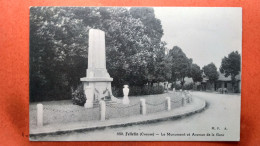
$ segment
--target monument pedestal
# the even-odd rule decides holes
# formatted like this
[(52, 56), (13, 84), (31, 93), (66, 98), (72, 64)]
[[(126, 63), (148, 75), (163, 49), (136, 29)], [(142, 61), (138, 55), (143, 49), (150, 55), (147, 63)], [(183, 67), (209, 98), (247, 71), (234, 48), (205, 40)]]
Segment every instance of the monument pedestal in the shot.
[(88, 59), (88, 63), (87, 76), (79, 80), (83, 82), (83, 86), (85, 94), (87, 99), (85, 105), (83, 105), (87, 108), (92, 108), (93, 106), (93, 102), (103, 100), (110, 100), (118, 102), (118, 99), (113, 96), (111, 87), (111, 83), (113, 80), (108, 73), (106, 68), (105, 41), (105, 32), (97, 29), (90, 29), (89, 32), (89, 38)]
[(103, 99), (103, 100), (107, 100), (108, 99), (104, 97), (109, 97), (113, 96), (112, 94), (111, 83), (113, 80), (113, 78), (98, 78), (92, 77), (94, 78), (85, 77), (80, 79), (83, 83), (83, 89), (92, 88), (93, 92), (93, 95), (88, 93), (88, 89), (85, 94), (86, 94), (87, 99), (90, 98), (94, 99), (92, 100), (90, 99), (92, 102), (95, 101)]
[(93, 99), (94, 96), (93, 87), (89, 86), (85, 86), (85, 84), (83, 87), (86, 97), (88, 97), (85, 104), (84, 105), (85, 108), (93, 108), (93, 103), (94, 97)]

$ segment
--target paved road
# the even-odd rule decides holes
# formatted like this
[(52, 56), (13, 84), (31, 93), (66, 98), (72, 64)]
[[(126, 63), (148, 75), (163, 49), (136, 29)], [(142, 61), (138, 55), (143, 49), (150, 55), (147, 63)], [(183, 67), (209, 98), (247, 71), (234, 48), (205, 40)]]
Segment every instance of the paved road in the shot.
[(108, 128), (99, 130), (82, 132), (75, 132), (64, 134), (59, 135), (43, 136), (35, 137), (39, 140), (62, 141), (70, 141), (101, 140), (107, 141), (112, 140), (116, 141), (125, 140), (172, 140), (177, 141), (190, 140), (194, 141), (199, 140), (213, 140), (217, 141), (230, 140), (239, 140), (240, 122), (240, 102), (241, 100), (240, 95), (226, 95), (213, 93), (197, 92), (192, 92), (193, 96), (201, 98), (206, 100), (208, 104), (207, 109), (200, 113), (195, 114), (187, 117), (165, 121), (154, 123), (114, 128)]

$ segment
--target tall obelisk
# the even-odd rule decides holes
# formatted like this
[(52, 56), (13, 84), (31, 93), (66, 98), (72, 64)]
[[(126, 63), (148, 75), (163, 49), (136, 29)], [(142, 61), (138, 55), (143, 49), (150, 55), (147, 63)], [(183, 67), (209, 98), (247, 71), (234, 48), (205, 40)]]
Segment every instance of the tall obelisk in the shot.
[(88, 59), (88, 66), (87, 73), (86, 77), (80, 79), (83, 83), (84, 90), (87, 100), (84, 107), (89, 108), (93, 107), (93, 102), (97, 100), (97, 101), (109, 96), (112, 98), (114, 98), (112, 94), (111, 85), (111, 83), (113, 80), (108, 73), (106, 68), (105, 39), (105, 32), (97, 29), (90, 29), (89, 32), (89, 38)]

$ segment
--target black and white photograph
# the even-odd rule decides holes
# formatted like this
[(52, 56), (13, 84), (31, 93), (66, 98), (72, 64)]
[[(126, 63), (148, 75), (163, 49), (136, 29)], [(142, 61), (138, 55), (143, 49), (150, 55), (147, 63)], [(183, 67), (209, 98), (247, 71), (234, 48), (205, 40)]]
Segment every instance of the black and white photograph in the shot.
[(238, 7), (30, 7), (29, 58), (29, 135), (30, 141), (240, 141), (241, 90), (242, 34), (242, 8)]

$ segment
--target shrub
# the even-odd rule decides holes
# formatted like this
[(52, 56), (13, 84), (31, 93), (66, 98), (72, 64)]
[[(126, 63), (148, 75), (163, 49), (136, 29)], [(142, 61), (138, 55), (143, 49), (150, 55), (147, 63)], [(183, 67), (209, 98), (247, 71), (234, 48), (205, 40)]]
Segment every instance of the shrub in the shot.
[[(129, 96), (135, 96), (142, 95), (142, 88), (137, 86), (131, 86), (133, 87), (129, 87), (130, 92), (129, 90)], [(143, 95), (144, 95), (144, 94), (143, 93)]]
[(181, 84), (175, 84), (175, 90), (179, 90), (183, 88), (182, 87)]
[(139, 87), (137, 86), (133, 86), (128, 89), (130, 89), (129, 96), (134, 96), (145, 95), (160, 94), (164, 93), (164, 87), (160, 86), (152, 86), (154, 87), (148, 86)]
[(113, 96), (118, 97), (123, 97), (123, 88), (113, 87), (112, 88), (112, 92)]
[[(137, 86), (133, 86), (128, 88), (130, 89), (129, 96), (152, 95), (153, 94), (160, 94), (164, 93), (164, 87), (162, 86), (152, 86), (154, 87), (149, 86), (145, 86), (141, 87)], [(84, 105), (86, 101), (86, 97), (84, 93), (83, 86), (81, 83), (77, 88), (76, 90), (72, 91), (72, 100), (73, 104), (79, 105), (82, 106)], [(116, 97), (123, 97), (123, 86), (122, 88), (116, 87), (112, 87), (112, 94)]]
[(200, 85), (194, 85), (193, 90), (199, 91), (202, 90), (202, 86)]
[(84, 105), (86, 101), (86, 97), (84, 93), (83, 86), (84, 85), (80, 84), (75, 91), (72, 91), (72, 100), (73, 104), (79, 105), (82, 106)]
[(160, 94), (164, 93), (164, 87), (160, 86), (158, 86), (153, 88), (152, 89), (152, 94)]
[(193, 89), (193, 83), (188, 83), (190, 84), (184, 84), (183, 89), (185, 90), (189, 90)]

